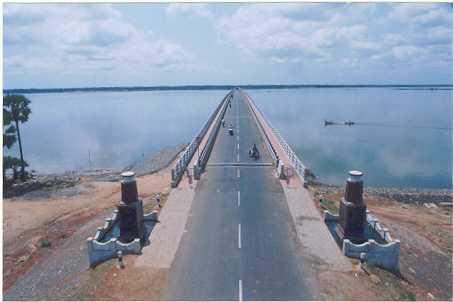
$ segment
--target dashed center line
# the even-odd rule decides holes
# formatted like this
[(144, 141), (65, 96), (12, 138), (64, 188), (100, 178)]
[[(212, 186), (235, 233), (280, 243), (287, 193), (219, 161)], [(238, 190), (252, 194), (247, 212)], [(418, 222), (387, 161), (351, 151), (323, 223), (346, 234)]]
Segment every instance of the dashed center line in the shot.
[(241, 161), (240, 160), (240, 156), (238, 152), (237, 154), (237, 162)]
[(240, 168), (237, 168), (237, 178), (240, 178)]
[(238, 227), (238, 248), (241, 249), (241, 224), (239, 224)]
[(237, 149), (241, 148), (239, 146), (239, 142), (237, 145)]
[(243, 301), (242, 285), (242, 281), (243, 280), (239, 279), (239, 301)]
[(240, 207), (240, 191), (236, 192), (238, 193), (237, 202), (238, 200), (238, 207)]

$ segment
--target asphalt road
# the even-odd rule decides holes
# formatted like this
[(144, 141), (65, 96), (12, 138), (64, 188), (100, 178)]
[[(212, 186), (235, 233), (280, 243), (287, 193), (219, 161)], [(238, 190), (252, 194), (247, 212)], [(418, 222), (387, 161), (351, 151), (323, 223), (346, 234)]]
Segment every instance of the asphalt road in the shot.
[[(282, 186), (274, 174), (274, 168), (264, 165), (271, 162), (271, 156), (263, 144), (263, 140), (249, 109), (240, 92), (235, 91), (231, 106), (225, 115), (226, 127), (221, 128), (208, 163), (207, 169), (198, 185), (194, 201), (184, 235), (169, 274), (167, 283), (163, 291), (162, 299), (167, 300), (311, 300), (312, 296), (305, 285), (303, 260), (299, 251), (296, 233), (289, 211)], [(253, 143), (257, 144), (262, 157), (257, 161), (251, 159), (247, 153)], [(234, 125), (234, 135), (230, 136), (227, 129), (230, 124)]]

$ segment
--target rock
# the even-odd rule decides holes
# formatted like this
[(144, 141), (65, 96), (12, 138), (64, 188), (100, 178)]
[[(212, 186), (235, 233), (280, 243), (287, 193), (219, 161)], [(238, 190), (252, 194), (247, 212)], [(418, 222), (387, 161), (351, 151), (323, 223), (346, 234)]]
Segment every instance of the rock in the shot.
[(377, 284), (381, 282), (381, 280), (377, 275), (373, 274), (370, 275), (370, 280), (375, 284)]
[(24, 256), (19, 257), (17, 261), (18, 263), (22, 263), (26, 261), (27, 260), (27, 256), (24, 255)]
[(43, 189), (47, 191), (52, 190), (59, 190), (57, 189), (72, 187), (78, 184), (81, 180), (79, 176), (73, 175), (42, 175), (26, 181), (13, 184), (11, 186), (5, 193), (4, 191), (4, 197), (7, 198), (16, 196), (20, 196), (31, 192), (36, 191)]
[(436, 205), (433, 203), (424, 203), (423, 205), (428, 208), (438, 208), (437, 205)]
[(435, 296), (430, 293), (427, 294), (430, 299), (434, 300), (435, 298)]

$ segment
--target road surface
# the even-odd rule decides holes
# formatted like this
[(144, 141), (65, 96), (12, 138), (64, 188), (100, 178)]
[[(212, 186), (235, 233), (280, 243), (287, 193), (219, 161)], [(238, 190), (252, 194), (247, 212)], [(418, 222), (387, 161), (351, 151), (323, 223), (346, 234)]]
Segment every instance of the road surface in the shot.
[[(163, 291), (162, 300), (311, 300), (311, 295), (304, 279), (306, 275), (294, 226), (280, 181), (275, 177), (275, 170), (271, 165), (271, 157), (264, 144), (263, 138), (245, 100), (239, 91), (234, 91), (231, 108), (227, 110), (225, 117), (226, 127), (220, 130), (208, 163), (207, 169), (197, 187), (194, 200), (184, 235), (169, 273), (168, 281)], [(257, 144), (262, 157), (257, 161), (251, 159), (247, 153), (253, 143)], [(233, 137), (227, 133), (230, 123), (235, 131)]]

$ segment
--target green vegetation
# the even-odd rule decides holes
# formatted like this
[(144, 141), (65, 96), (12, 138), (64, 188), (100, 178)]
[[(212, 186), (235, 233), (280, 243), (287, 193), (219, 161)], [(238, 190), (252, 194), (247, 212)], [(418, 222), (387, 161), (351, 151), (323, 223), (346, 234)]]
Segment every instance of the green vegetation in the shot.
[(42, 248), (50, 248), (51, 246), (51, 242), (47, 239), (42, 239), (40, 242), (41, 249)]
[[(26, 175), (25, 170), (27, 164), (24, 159), (21, 136), (20, 131), (19, 124), (27, 122), (30, 114), (31, 114), (31, 110), (29, 107), (30, 101), (24, 96), (11, 94), (3, 97), (3, 125), (4, 129), (3, 136), (3, 143), (4, 147), (11, 148), (16, 141), (19, 143), (20, 159), (19, 163), (21, 168), (20, 175), (21, 180), (25, 180)], [(17, 173), (18, 159), (13, 157), (7, 156), (9, 157), (4, 157), (4, 165), (3, 172), (7, 169), (13, 169), (13, 178), (17, 179)]]
[[(16, 180), (17, 180), (18, 176), (18, 170), (22, 165), (22, 161), (17, 158), (9, 156), (4, 156), (3, 159), (3, 167), (4, 173), (5, 175), (5, 171), (11, 169), (13, 172), (13, 179)], [(23, 161), (24, 166), (26, 167), (28, 166), (27, 162)]]
[(321, 199), (320, 200), (320, 204), (321, 208), (325, 209), (332, 213), (333, 214), (338, 214), (339, 210), (338, 205), (333, 201), (323, 198)]

